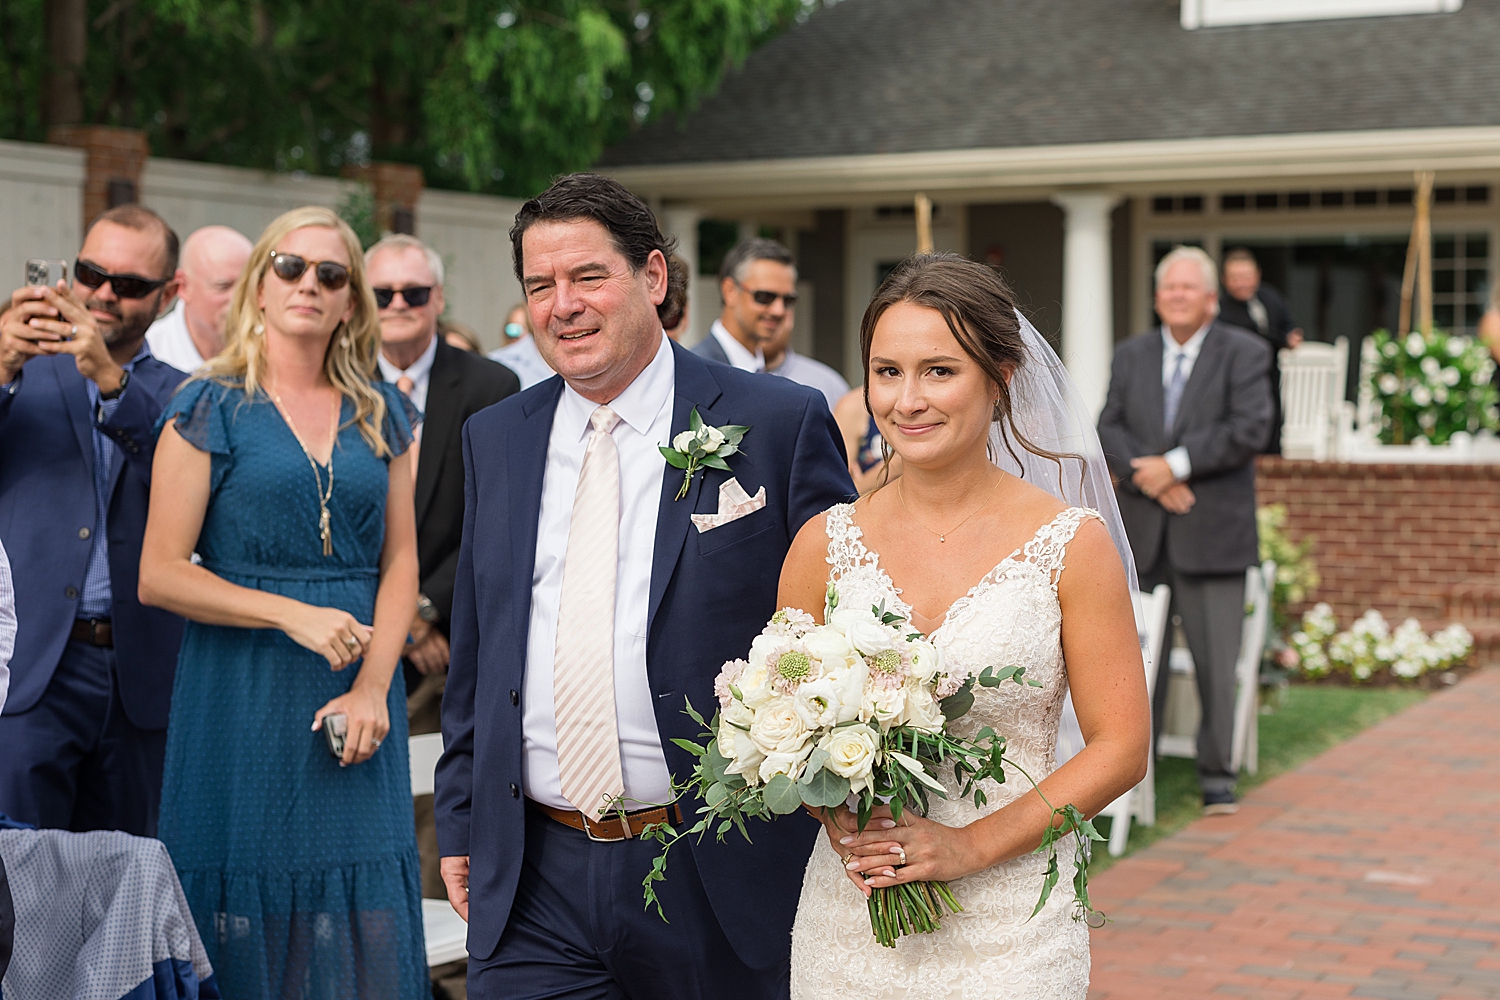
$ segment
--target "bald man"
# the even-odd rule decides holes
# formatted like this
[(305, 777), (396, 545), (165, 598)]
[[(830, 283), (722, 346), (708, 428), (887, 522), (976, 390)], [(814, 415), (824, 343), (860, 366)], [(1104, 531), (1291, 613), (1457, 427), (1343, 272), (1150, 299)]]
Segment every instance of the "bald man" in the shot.
[(146, 335), (152, 356), (189, 374), (223, 349), (225, 324), (235, 282), (248, 261), (252, 248), (252, 242), (233, 228), (212, 224), (194, 231), (183, 244), (181, 266), (176, 275), (179, 282), (178, 301), (174, 309), (154, 323)]

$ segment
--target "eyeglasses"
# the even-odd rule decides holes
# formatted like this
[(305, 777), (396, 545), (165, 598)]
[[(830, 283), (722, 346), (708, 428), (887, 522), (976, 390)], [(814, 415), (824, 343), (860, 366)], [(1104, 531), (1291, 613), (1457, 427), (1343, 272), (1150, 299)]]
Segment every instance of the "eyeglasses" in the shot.
[(780, 298), (788, 309), (795, 307), (798, 300), (798, 294), (794, 292), (782, 294), (767, 290), (754, 290), (747, 288), (736, 280), (735, 284), (750, 294), (754, 302), (761, 306), (771, 306)]
[(373, 289), (374, 296), (378, 307), (384, 309), (391, 305), (396, 295), (400, 294), (408, 307), (419, 308), (426, 305), (429, 301), (433, 286), (414, 286), (400, 289), (378, 287)]
[(112, 274), (80, 258), (75, 265), (75, 276), (78, 282), (90, 289), (97, 289), (106, 283), (110, 284), (115, 295), (124, 299), (138, 299), (143, 298), (165, 285), (169, 279), (150, 279), (131, 274)]
[(300, 256), (272, 251), (270, 255), (272, 269), (283, 281), (292, 282), (299, 280), (309, 267), (314, 267), (317, 280), (324, 287), (331, 291), (339, 290), (347, 284), (350, 276), (348, 268), (340, 263), (328, 261), (308, 261)]

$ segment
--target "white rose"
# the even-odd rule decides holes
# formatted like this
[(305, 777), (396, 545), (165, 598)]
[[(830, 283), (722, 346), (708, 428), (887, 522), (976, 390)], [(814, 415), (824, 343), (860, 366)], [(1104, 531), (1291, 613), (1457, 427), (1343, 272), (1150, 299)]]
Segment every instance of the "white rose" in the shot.
[(942, 652), (927, 640), (917, 640), (907, 644), (911, 654), (912, 667), (911, 672), (913, 677), (924, 682), (929, 681), (935, 676), (943, 672), (945, 663)]
[(753, 784), (758, 778), (758, 769), (765, 756), (755, 745), (747, 733), (721, 720), (718, 738), (718, 746), (720, 754), (733, 762), (725, 771), (743, 775)]
[(683, 431), (673, 438), (672, 443), (672, 449), (686, 454), (690, 452), (693, 446), (695, 439), (694, 433), (690, 431)]
[(750, 738), (761, 751), (768, 755), (775, 752), (788, 753), (800, 747), (807, 736), (807, 731), (795, 708), (794, 699), (790, 697), (779, 697), (757, 711), (755, 721), (751, 724)]
[(895, 647), (895, 638), (890, 629), (873, 621), (855, 621), (850, 625), (846, 634), (851, 645), (862, 655), (871, 656)]
[(904, 717), (906, 702), (906, 695), (903, 687), (886, 688), (870, 684), (866, 689), (862, 703), (860, 718), (864, 721), (876, 721), (884, 728), (902, 725), (907, 721)]
[(800, 778), (805, 762), (813, 747), (812, 739), (806, 739), (801, 746), (791, 751), (770, 753), (761, 763), (758, 772), (761, 782), (768, 781), (778, 773), (784, 773), (794, 781)]
[(870, 608), (865, 607), (844, 606), (836, 609), (828, 615), (827, 620), (828, 624), (842, 632), (847, 633), (854, 623), (859, 622), (877, 623), (880, 621)]
[(731, 700), (730, 704), (722, 710), (722, 720), (736, 726), (747, 727), (754, 721), (755, 713), (741, 702), (737, 700)]
[(836, 774), (849, 779), (852, 792), (859, 792), (870, 785), (870, 776), (878, 746), (878, 735), (868, 727), (855, 725), (831, 731), (817, 745), (830, 755), (825, 766)]
[(940, 732), (946, 721), (939, 706), (925, 684), (913, 684), (906, 687), (906, 703), (905, 708), (906, 724), (930, 732)]
[(726, 439), (724, 434), (717, 428), (705, 425), (697, 435), (700, 448), (707, 454), (713, 454), (723, 445)]
[(827, 679), (835, 688), (839, 705), (837, 723), (847, 722), (860, 717), (861, 707), (865, 688), (868, 681), (869, 671), (865, 661), (855, 658), (849, 666), (827, 675)]
[(802, 644), (810, 656), (821, 663), (825, 672), (846, 666), (855, 659), (854, 652), (845, 636), (835, 629), (823, 628), (807, 634), (802, 640)]
[(838, 723), (841, 706), (838, 687), (827, 677), (814, 681), (806, 682), (799, 686), (794, 696), (794, 706), (804, 726), (810, 730), (828, 728)]

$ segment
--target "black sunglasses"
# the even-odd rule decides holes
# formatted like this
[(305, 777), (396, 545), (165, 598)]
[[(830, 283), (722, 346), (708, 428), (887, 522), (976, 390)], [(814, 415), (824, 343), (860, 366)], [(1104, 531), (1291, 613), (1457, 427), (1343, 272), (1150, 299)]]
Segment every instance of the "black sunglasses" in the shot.
[(798, 293), (779, 294), (768, 290), (753, 290), (748, 288), (736, 281), (735, 283), (742, 289), (750, 294), (754, 302), (762, 306), (772, 306), (779, 297), (788, 309), (795, 307), (798, 300)]
[(127, 299), (138, 299), (143, 298), (165, 285), (169, 279), (151, 279), (129, 274), (112, 274), (79, 258), (75, 264), (75, 279), (87, 288), (96, 289), (106, 283), (110, 284), (116, 297)]
[(378, 307), (384, 309), (390, 306), (397, 294), (401, 295), (407, 306), (414, 308), (419, 308), (426, 305), (429, 301), (433, 286), (415, 286), (398, 289), (377, 287), (372, 290)]
[(300, 279), (310, 266), (314, 267), (317, 280), (324, 287), (331, 291), (339, 290), (347, 284), (350, 276), (348, 268), (344, 265), (329, 261), (309, 261), (297, 255), (272, 251), (270, 255), (272, 270), (282, 279), (288, 282), (294, 282)]

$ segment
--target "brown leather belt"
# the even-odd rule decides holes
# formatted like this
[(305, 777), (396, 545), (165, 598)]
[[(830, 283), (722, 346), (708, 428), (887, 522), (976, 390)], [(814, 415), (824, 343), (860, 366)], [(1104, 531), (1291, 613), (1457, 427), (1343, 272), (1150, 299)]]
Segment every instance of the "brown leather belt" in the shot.
[(70, 636), (71, 640), (89, 644), (97, 647), (112, 648), (113, 644), (112, 625), (110, 619), (75, 619)]
[(578, 811), (557, 809), (528, 798), (526, 803), (554, 821), (585, 833), (592, 840), (603, 842), (615, 842), (634, 838), (641, 835), (647, 827), (664, 823), (681, 824), (682, 818), (680, 807), (676, 804), (628, 813), (623, 818), (617, 813), (597, 820), (588, 818)]

